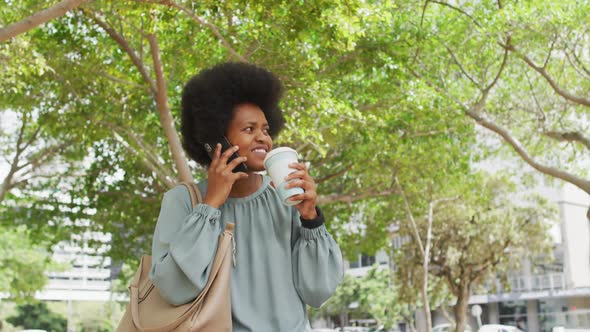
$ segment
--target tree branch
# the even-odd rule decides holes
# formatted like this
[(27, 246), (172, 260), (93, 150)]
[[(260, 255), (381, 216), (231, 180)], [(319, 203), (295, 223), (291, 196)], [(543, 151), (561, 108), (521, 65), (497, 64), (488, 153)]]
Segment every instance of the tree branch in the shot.
[(479, 28), (483, 28), (481, 24), (479, 24), (475, 18), (460, 8), (454, 6), (450, 4), (440, 1), (431, 0), (428, 2), (430, 2), (442, 5), (450, 8), (466, 16)]
[[(418, 244), (422, 257), (425, 257), (425, 249), (422, 243), (422, 241), (419, 233), (417, 227), (417, 225), (414, 218), (412, 213), (406, 196), (396, 175), (394, 179), (394, 180), (403, 199), (404, 205), (409, 218), (410, 219), (412, 228), (414, 232), (414, 236)], [(424, 271), (425, 274), (428, 271)]]
[[(159, 174), (161, 179), (168, 179), (163, 183), (172, 183), (171, 180), (175, 178), (173, 172), (162, 163), (145, 141), (137, 135), (131, 130), (106, 121), (98, 121), (98, 123), (102, 124), (109, 128), (130, 146), (127, 149), (142, 158), (143, 161), (149, 169)], [(134, 150), (125, 138), (125, 137), (130, 139), (138, 146)], [(142, 154), (145, 154), (145, 159)]]
[(230, 54), (242, 62), (248, 63), (249, 61), (245, 58), (236, 52), (234, 48), (230, 44), (221, 34), (216, 26), (195, 15), (195, 13), (190, 10), (182, 5), (170, 0), (152, 1), (143, 0), (144, 2), (148, 2), (162, 4), (170, 7), (175, 8), (183, 12), (189, 16), (193, 20), (199, 24), (204, 26), (210, 29), (217, 38), (219, 39), (229, 52)]
[(585, 73), (589, 76), (590, 76), (590, 70), (587, 69), (583, 63), (576, 54), (574, 49), (573, 51), (572, 49), (572, 55), (578, 64)]
[(430, 0), (426, 0), (424, 3), (422, 10), (420, 22), (420, 28), (422, 28), (426, 10), (429, 2), (430, 2)]
[(98, 75), (103, 77), (116, 83), (127, 84), (125, 85), (130, 85), (136, 88), (146, 90), (151, 93), (152, 92), (148, 86), (138, 84), (134, 82), (128, 81), (108, 74), (103, 72), (99, 72)]
[(37, 137), (41, 130), (41, 125), (39, 125), (35, 130), (35, 131), (29, 138), (25, 144), (22, 148), (23, 151), (27, 149), (37, 138)]
[(155, 83), (148, 73), (146, 68), (143, 62), (137, 55), (131, 47), (125, 38), (121, 35), (105, 22), (101, 20), (95, 15), (91, 11), (82, 9), (82, 12), (95, 22), (99, 26), (128, 54), (131, 60), (140, 73), (144, 80), (148, 85), (151, 93), (155, 100), (157, 96), (156, 84)]
[[(575, 56), (576, 55), (570, 55), (568, 51), (564, 51), (564, 53), (568, 62), (572, 68), (576, 71), (576, 73), (586, 79), (590, 79), (590, 74), (587, 70), (583, 65), (579, 63)], [(571, 60), (573, 56), (576, 61)], [(582, 68), (577, 68), (580, 67)]]
[(174, 186), (174, 182), (171, 177), (170, 179), (165, 172), (159, 169), (152, 161), (145, 157), (140, 155), (136, 150), (131, 147), (131, 145), (118, 133), (116, 131), (114, 137), (132, 154), (138, 155), (142, 160), (144, 165), (154, 173), (159, 180), (163, 183), (169, 188)]
[(498, 255), (496, 258), (496, 253), (500, 252), (504, 252), (512, 243), (511, 239), (506, 239), (499, 250), (492, 251), (491, 256), (487, 258), (484, 262), (480, 263), (478, 267), (471, 268), (471, 272), (470, 277), (473, 280), (480, 277), (484, 275), (488, 268), (495, 266), (501, 262), (502, 255)]
[(26, 32), (34, 28), (55, 18), (62, 16), (67, 12), (88, 1), (89, 0), (63, 0), (53, 6), (38, 12), (22, 20), (0, 29), (0, 42), (2, 42), (12, 38), (18, 35)]
[[(550, 176), (555, 177), (575, 185), (586, 192), (590, 194), (590, 182), (574, 175), (556, 168), (551, 167), (541, 164), (531, 157), (523, 147), (509, 133), (506, 129), (486, 119), (479, 113), (467, 107), (447, 92), (442, 90), (430, 81), (424, 78), (414, 70), (411, 68), (407, 67), (408, 69), (416, 78), (421, 79), (429, 86), (448, 98), (456, 104), (459, 108), (463, 110), (465, 114), (473, 119), (480, 125), (494, 132), (503, 138), (505, 142), (509, 144), (525, 162), (540, 172)], [(484, 107), (478, 101), (478, 107)]]
[(58, 152), (63, 148), (71, 144), (71, 141), (65, 141), (60, 144), (49, 146), (44, 148), (36, 153), (35, 155), (28, 158), (29, 160), (28, 162), (18, 167), (18, 170), (22, 169), (30, 165), (31, 165), (33, 170), (37, 169), (42, 164), (49, 158), (50, 158)]
[(469, 75), (460, 62), (454, 53), (444, 42), (441, 38), (437, 36), (437, 38), (451, 56), (456, 65), (458, 66), (460, 70), (474, 85), (480, 89), (482, 89), (481, 85), (477, 82)]
[(535, 169), (542, 173), (552, 176), (573, 184), (588, 193), (590, 193), (590, 182), (574, 175), (556, 168), (541, 164), (531, 157), (516, 139), (512, 137), (506, 129), (488, 120), (481, 115), (469, 109), (465, 109), (465, 113), (479, 124), (501, 136), (515, 151), (523, 160)]
[(24, 114), (22, 124), (19, 130), (16, 145), (15, 154), (10, 163), (10, 168), (8, 172), (3, 181), (2, 186), (0, 189), (0, 203), (1, 203), (10, 189), (14, 187), (13, 179), (15, 174), (18, 170), (20, 158), (22, 153), (25, 150), (21, 147), (24, 135), (26, 124), (28, 120), (27, 114)]
[(348, 171), (354, 166), (352, 164), (335, 173), (330, 174), (322, 178), (318, 179), (315, 180), (316, 184), (318, 184), (329, 180), (340, 176), (344, 174)]
[[(499, 69), (495, 77), (491, 83), (482, 91), (484, 91), (484, 95), (486, 95), (486, 99), (489, 92), (498, 81), (506, 65), (508, 57), (509, 52), (505, 48), (504, 52), (503, 59)], [(509, 44), (511, 40), (511, 36), (507, 36), (506, 39), (506, 44)]]
[(537, 66), (529, 57), (523, 54), (518, 50), (511, 44), (505, 44), (499, 43), (502, 47), (510, 51), (514, 52), (530, 67), (541, 75), (549, 84), (556, 93), (566, 99), (575, 103), (589, 107), (590, 107), (590, 99), (589, 99), (575, 95), (561, 88), (553, 78), (548, 73), (545, 68)]
[[(549, 61), (550, 61), (551, 55), (554, 49), (556, 40), (555, 39), (555, 35), (551, 42), (550, 48), (548, 52), (547, 56), (543, 64), (542, 68), (545, 69), (546, 69)], [(511, 44), (508, 41), (507, 45)]]
[(585, 136), (580, 132), (573, 131), (571, 132), (546, 131), (543, 134), (551, 138), (555, 139), (559, 141), (574, 142), (578, 142), (584, 145), (588, 149), (590, 150), (590, 138)]
[(165, 132), (173, 159), (177, 168), (179, 180), (183, 182), (192, 182), (194, 181), (178, 135), (174, 126), (174, 122), (169, 108), (167, 96), (166, 83), (163, 71), (163, 67), (160, 56), (160, 52), (155, 34), (149, 34), (148, 39), (150, 46), (156, 77), (157, 89), (156, 102), (160, 118), (161, 124)]
[(447, 321), (451, 323), (451, 325), (456, 325), (456, 322), (454, 318), (452, 317), (451, 316), (446, 308), (446, 304), (445, 306), (444, 304), (440, 306), (441, 314), (442, 312), (443, 316), (447, 319)]
[(545, 112), (544, 112), (540, 102), (535, 93), (534, 88), (534, 87), (527, 71), (524, 71), (524, 74), (527, 80), (528, 85), (530, 90), (530, 93), (537, 108), (538, 112), (536, 112), (533, 110), (531, 110), (531, 113), (538, 113), (538, 120), (542, 122), (543, 123), (545, 122), (547, 118)]
[(28, 177), (19, 179), (18, 181), (14, 183), (14, 187), (18, 187), (22, 184), (30, 182), (32, 179), (41, 178), (49, 179), (53, 179), (64, 174), (59, 173), (59, 172), (47, 174), (38, 174), (40, 173), (31, 174), (28, 172), (26, 173), (22, 175), (29, 175)]

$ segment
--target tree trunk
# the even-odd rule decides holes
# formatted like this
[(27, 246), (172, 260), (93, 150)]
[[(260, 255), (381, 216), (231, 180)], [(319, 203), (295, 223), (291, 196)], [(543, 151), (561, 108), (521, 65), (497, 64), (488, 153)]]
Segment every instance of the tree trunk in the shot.
[(150, 43), (156, 78), (156, 84), (157, 88), (156, 101), (158, 111), (160, 115), (161, 124), (164, 129), (169, 145), (172, 156), (178, 172), (178, 177), (181, 182), (194, 182), (188, 163), (181, 145), (179, 137), (174, 126), (174, 122), (168, 104), (167, 93), (159, 49), (155, 35), (151, 34), (147, 36)]
[(446, 305), (442, 304), (440, 308), (441, 312), (447, 321), (452, 325), (456, 325), (456, 321), (455, 320), (449, 313), (447, 309)]
[(348, 326), (348, 312), (346, 311), (342, 311), (340, 314), (340, 321), (341, 327)]
[(57, 17), (63, 16), (66, 12), (74, 8), (89, 0), (64, 0), (48, 8), (38, 12), (20, 21), (0, 29), (0, 42), (2, 42), (12, 38), (18, 35), (26, 32), (40, 25)]
[(468, 285), (461, 285), (461, 290), (456, 303), (453, 309), (455, 316), (456, 323), (456, 327), (455, 332), (464, 332), (467, 324), (467, 315), (468, 305), (470, 294)]
[(13, 175), (9, 173), (4, 180), (1, 187), (0, 188), (0, 203), (3, 201), (11, 187), (12, 176)]
[(428, 288), (428, 261), (425, 259), (423, 266), (423, 272), (422, 291), (421, 289), (423, 303), (423, 307), (426, 327), (427, 332), (432, 332), (432, 322), (429, 302), (428, 293), (427, 286)]

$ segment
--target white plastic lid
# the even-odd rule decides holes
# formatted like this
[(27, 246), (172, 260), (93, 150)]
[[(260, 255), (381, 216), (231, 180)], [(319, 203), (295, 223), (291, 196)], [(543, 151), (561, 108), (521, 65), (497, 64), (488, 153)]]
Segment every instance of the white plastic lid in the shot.
[(267, 153), (264, 160), (264, 163), (265, 165), (267, 161), (275, 155), (279, 153), (286, 152), (290, 152), (295, 153), (297, 159), (299, 158), (297, 153), (296, 150), (293, 149), (289, 147), (278, 147), (280, 148), (276, 148)]

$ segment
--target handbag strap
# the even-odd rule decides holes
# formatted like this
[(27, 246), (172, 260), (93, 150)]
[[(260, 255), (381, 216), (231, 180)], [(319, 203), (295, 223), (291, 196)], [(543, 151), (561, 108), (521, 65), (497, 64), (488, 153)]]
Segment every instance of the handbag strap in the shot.
[[(129, 288), (130, 292), (131, 314), (134, 325), (142, 332), (160, 332), (169, 331), (188, 318), (188, 316), (200, 306), (204, 299), (204, 297), (218, 273), (221, 267), (223, 260), (225, 260), (229, 250), (233, 245), (232, 252), (233, 259), (235, 267), (235, 243), (233, 237), (234, 223), (227, 223), (224, 231), (219, 237), (219, 241), (217, 250), (207, 283), (197, 298), (191, 302), (189, 307), (178, 317), (172, 321), (162, 326), (148, 328), (141, 326), (139, 316), (139, 289), (137, 283), (132, 283)], [(201, 191), (195, 183), (187, 182), (181, 182), (187, 189), (191, 198), (191, 203), (193, 208), (203, 200)], [(139, 270), (143, 270), (142, 266), (144, 263), (142, 259)], [(138, 280), (142, 277), (138, 276)]]
[(205, 295), (218, 274), (224, 260), (229, 259), (227, 256), (233, 241), (233, 235), (234, 223), (227, 223), (225, 230), (220, 236), (217, 250), (207, 284), (198, 296), (193, 300), (185, 311), (174, 320), (158, 327), (145, 327), (141, 325), (139, 315), (139, 290), (137, 286), (130, 286), (130, 295), (131, 313), (133, 322), (139, 331), (146, 332), (165, 332), (169, 331), (177, 326), (182, 322), (188, 318), (188, 316), (201, 306)]
[(193, 208), (198, 204), (203, 202), (202, 194), (200, 190), (197, 185), (193, 182), (181, 182), (181, 185), (184, 185), (187, 189), (189, 193), (191, 199), (191, 203)]

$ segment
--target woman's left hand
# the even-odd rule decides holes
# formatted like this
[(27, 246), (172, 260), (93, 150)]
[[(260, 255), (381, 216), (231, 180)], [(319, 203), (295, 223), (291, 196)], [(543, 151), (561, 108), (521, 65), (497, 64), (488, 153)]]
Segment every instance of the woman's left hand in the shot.
[(297, 187), (303, 188), (304, 192), (305, 193), (292, 196), (290, 199), (294, 201), (303, 201), (294, 206), (299, 212), (302, 218), (310, 220), (317, 218), (316, 203), (317, 205), (317, 187), (315, 182), (309, 174), (307, 167), (302, 163), (298, 162), (289, 164), (290, 168), (296, 169), (296, 171), (291, 173), (286, 177), (285, 181), (293, 181), (286, 184), (286, 189)]

